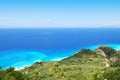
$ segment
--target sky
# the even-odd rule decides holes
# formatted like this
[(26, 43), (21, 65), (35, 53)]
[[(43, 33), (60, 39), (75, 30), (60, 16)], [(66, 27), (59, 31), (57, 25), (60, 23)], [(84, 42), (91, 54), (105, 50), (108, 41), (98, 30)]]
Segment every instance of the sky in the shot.
[(87, 27), (120, 27), (120, 0), (0, 0), (0, 28), (49, 28), (56, 27), (54, 28), (65, 27), (69, 28), (78, 27), (82, 28)]

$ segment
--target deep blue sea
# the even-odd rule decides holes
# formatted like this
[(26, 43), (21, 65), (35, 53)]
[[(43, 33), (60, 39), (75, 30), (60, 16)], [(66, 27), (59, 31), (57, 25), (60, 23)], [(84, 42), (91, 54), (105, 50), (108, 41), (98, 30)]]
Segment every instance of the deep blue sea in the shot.
[(38, 28), (34, 29), (32, 28), (30, 29), (0, 29), (0, 66), (2, 66), (4, 68), (11, 66), (15, 67), (17, 69), (27, 66), (29, 66), (35, 62), (38, 61), (57, 61), (74, 54), (74, 53), (83, 48), (88, 48), (93, 49), (99, 46), (100, 45), (104, 45), (109, 46), (115, 49), (120, 49), (120, 29), (118, 28), (43, 28)]

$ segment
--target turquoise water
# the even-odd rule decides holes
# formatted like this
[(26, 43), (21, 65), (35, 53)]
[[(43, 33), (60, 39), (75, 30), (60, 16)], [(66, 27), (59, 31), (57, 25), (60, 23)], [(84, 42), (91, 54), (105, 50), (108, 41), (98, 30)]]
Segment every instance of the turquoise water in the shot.
[(30, 66), (32, 64), (37, 61), (58, 61), (71, 55), (83, 48), (89, 48), (93, 50), (97, 47), (101, 45), (105, 45), (113, 48), (117, 50), (119, 50), (120, 48), (120, 38), (119, 33), (120, 35), (120, 29), (80, 29), (65, 29), (62, 28), (58, 29), (0, 29), (0, 66), (4, 67), (2, 68), (8, 68), (6, 67), (12, 66), (18, 69), (22, 68), (26, 66)]
[(2, 63), (0, 63), (3, 68), (8, 68), (9, 66), (13, 66), (17, 69), (20, 69), (26, 66), (29, 66), (35, 62), (48, 61), (58, 61), (71, 55), (77, 51), (78, 50), (70, 50), (66, 51), (68, 50), (64, 51), (66, 50), (62, 51), (52, 51), (42, 50), (44, 51), (40, 50), (42, 51), (34, 50), (24, 50), (22, 49), (18, 50), (16, 49), (14, 50), (0, 51), (0, 55), (1, 53), (0, 58), (1, 56), (0, 61)]

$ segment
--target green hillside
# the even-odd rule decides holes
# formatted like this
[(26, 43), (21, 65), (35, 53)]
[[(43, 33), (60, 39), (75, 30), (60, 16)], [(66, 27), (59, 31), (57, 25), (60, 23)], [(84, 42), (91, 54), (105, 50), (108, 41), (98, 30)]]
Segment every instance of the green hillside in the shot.
[(120, 51), (117, 51), (109, 47), (104, 46), (100, 46), (93, 51), (89, 49), (83, 49), (79, 51), (71, 56), (60, 61), (48, 62), (37, 62), (30, 66), (31, 67), (25, 67), (27, 68), (17, 71), (15, 71), (14, 68), (11, 67), (5, 70), (0, 69), (0, 80), (119, 80), (120, 78), (120, 58)]

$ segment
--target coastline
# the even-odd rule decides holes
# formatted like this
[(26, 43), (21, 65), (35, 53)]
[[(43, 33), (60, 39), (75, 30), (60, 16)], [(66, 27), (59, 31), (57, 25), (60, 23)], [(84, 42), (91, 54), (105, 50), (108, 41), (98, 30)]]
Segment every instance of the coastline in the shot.
[[(46, 62), (53, 61), (59, 61), (72, 55), (79, 51), (81, 49), (77, 50), (76, 50), (65, 52), (63, 53), (67, 53), (67, 57), (66, 55), (61, 53), (62, 54), (58, 53), (58, 55), (56, 52), (56, 55), (49, 56), (43, 53), (34, 51), (27, 51), (23, 52), (25, 51), (21, 52), (24, 54), (20, 55), (16, 55), (19, 53), (15, 52), (13, 52), (15, 53), (11, 55), (11, 53), (9, 57), (9, 55), (3, 57), (3, 59), (0, 59), (0, 61), (2, 61), (6, 59), (6, 61), (10, 66), (15, 67), (15, 70), (20, 70), (25, 68), (26, 67), (30, 66), (34, 63), (37, 62), (41, 62), (46, 60)], [(120, 50), (120, 44), (104, 44), (104, 46), (107, 46), (112, 48), (116, 50)], [(86, 47), (84, 48), (89, 49), (93, 50), (100, 46), (101, 45), (93, 45), (91, 46)], [(3, 65), (3, 69), (5, 69), (9, 67), (9, 66), (4, 67)], [(15, 59), (16, 57), (19, 59), (14, 60), (13, 61), (13, 57)], [(20, 53), (19, 50), (18, 52)], [(7, 60), (8, 58), (8, 62)], [(5, 64), (5, 61), (4, 62)]]

